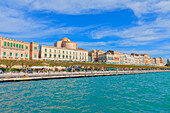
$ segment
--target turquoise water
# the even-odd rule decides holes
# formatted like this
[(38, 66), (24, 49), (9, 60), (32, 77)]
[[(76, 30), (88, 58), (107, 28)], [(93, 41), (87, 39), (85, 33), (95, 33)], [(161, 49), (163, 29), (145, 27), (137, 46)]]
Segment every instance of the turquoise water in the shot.
[(26, 112), (32, 112), (36, 113), (40, 112), (44, 113), (45, 112), (73, 112), (77, 113), (82, 112), (108, 112), (108, 113), (112, 112), (116, 113), (131, 112), (159, 112), (166, 113), (170, 112), (170, 72), (166, 72), (162, 73), (151, 73), (145, 74), (127, 75), (115, 76), (97, 77), (81, 78), (59, 79), (48, 80), (34, 81), (18, 82), (0, 83), (0, 112), (15, 112), (19, 113)]

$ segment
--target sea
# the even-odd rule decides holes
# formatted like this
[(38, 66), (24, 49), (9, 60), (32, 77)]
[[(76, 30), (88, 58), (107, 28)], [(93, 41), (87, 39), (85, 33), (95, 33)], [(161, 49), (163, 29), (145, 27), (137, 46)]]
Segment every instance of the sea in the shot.
[(115, 76), (93, 77), (73, 78), (44, 80), (34, 81), (10, 82), (0, 83), (0, 112), (2, 113), (6, 112), (13, 113), (13, 112), (20, 113), (66, 113), (79, 113), (83, 112), (88, 113), (161, 113), (170, 113), (170, 72), (162, 72), (158, 73), (149, 73), (143, 74), (123, 75)]

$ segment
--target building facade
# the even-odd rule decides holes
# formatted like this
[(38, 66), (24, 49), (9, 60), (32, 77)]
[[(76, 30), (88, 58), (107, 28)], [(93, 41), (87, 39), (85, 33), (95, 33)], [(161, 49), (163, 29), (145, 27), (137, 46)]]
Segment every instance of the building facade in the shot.
[(65, 37), (66, 38), (61, 39), (61, 41), (59, 41), (55, 43), (54, 42), (54, 47), (63, 48), (71, 49), (75, 49), (76, 50), (77, 48), (77, 44), (74, 42), (70, 41), (70, 39), (69, 39)]
[(4, 38), (0, 36), (0, 59), (27, 60), (50, 60), (75, 61), (83, 61), (88, 62), (86, 61), (95, 62), (102, 62), (110, 64), (120, 64), (135, 65), (139, 65), (158, 66), (162, 66), (166, 65), (166, 64), (161, 57), (152, 58), (147, 54), (141, 54), (131, 53), (130, 55), (116, 51), (108, 50), (107, 52), (99, 50), (93, 50), (89, 52), (83, 49), (77, 49), (77, 44), (74, 42), (70, 41), (70, 39), (66, 38), (64, 38), (54, 44), (54, 47), (50, 46), (46, 46), (42, 45), (39, 52), (39, 43), (30, 42), (32, 43), (30, 43), (16, 40), (12, 39)]
[[(39, 45), (40, 44), (36, 43), (33, 44), (33, 42), (31, 43), (21, 41), (5, 38), (4, 38), (0, 36), (0, 59), (4, 59), (23, 60), (38, 59), (38, 49)], [(37, 48), (36, 49), (36, 50), (33, 49)], [(34, 56), (35, 55), (37, 56)]]
[(119, 52), (115, 51), (112, 51), (110, 50), (106, 52), (107, 53), (101, 54), (99, 56), (99, 60), (97, 61), (101, 62), (104, 62), (110, 64), (120, 64), (120, 57)]
[[(131, 53), (131, 55), (125, 54), (126, 53), (121, 53), (117, 51), (108, 50), (107, 52), (100, 52), (102, 53), (97, 56), (96, 51), (92, 50), (93, 51), (89, 52), (89, 56), (91, 56), (93, 60), (91, 61), (104, 62), (108, 64), (120, 64), (135, 65), (141, 65), (156, 66), (163, 66), (167, 64), (163, 61), (163, 58), (152, 58), (147, 54), (141, 54)], [(100, 51), (99, 49), (98, 51)]]
[[(40, 59), (43, 60), (55, 60), (70, 61), (88, 61), (88, 51), (85, 50), (80, 48), (81, 49), (77, 49), (77, 44), (73, 42), (72, 43), (71, 45), (67, 43), (68, 42), (66, 41), (71, 42), (70, 39), (64, 38), (65, 39), (60, 39), (62, 40), (58, 42), (60, 43), (56, 42), (55, 45), (54, 43), (55, 47), (49, 46), (41, 46), (40, 51)], [(60, 44), (64, 42), (65, 43), (64, 45)]]
[(93, 50), (88, 53), (88, 54), (91, 58), (91, 61), (94, 62), (98, 62), (99, 60), (99, 56), (105, 53), (105, 51), (97, 50), (93, 49)]

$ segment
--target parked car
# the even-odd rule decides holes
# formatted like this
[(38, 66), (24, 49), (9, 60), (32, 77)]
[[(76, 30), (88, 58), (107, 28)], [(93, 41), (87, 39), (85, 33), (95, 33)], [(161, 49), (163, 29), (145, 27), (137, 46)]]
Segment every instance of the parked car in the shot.
[(33, 71), (32, 70), (28, 70), (27, 73), (33, 73)]

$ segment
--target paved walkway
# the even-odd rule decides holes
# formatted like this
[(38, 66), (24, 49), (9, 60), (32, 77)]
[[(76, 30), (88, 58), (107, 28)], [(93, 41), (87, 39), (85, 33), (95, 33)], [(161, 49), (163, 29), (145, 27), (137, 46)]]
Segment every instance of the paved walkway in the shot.
[(51, 79), (67, 78), (84, 77), (105, 76), (121, 75), (132, 74), (148, 73), (159, 72), (167, 72), (169, 71), (170, 73), (170, 70), (148, 70), (150, 71), (146, 70), (148, 71), (98, 71), (82, 72), (58, 72), (42, 73), (30, 73), (32, 74), (24, 73), (14, 73), (0, 74), (0, 82), (4, 82), (19, 81), (30, 80), (34, 80)]

